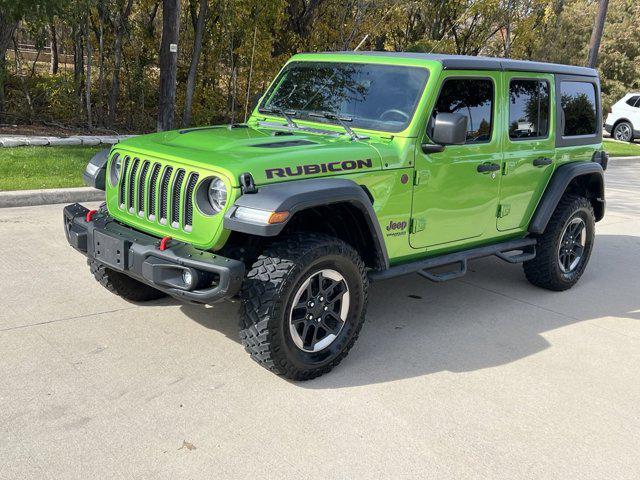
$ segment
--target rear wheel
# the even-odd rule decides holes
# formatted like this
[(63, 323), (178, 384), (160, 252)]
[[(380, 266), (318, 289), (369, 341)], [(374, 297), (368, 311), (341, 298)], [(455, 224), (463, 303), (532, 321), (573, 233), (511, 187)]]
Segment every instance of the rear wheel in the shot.
[(357, 252), (343, 241), (327, 235), (304, 233), (281, 239), (269, 246), (252, 266), (247, 275), (241, 292), (242, 308), (240, 337), (245, 348), (254, 360), (269, 370), (294, 380), (308, 380), (328, 372), (342, 360), (356, 341), (365, 317), (368, 284), (364, 265)]
[(624, 121), (617, 124), (614, 129), (612, 133), (613, 138), (620, 141), (631, 142), (633, 141), (633, 127), (631, 123), (626, 121)]
[(88, 259), (87, 262), (94, 277), (101, 285), (111, 292), (128, 300), (133, 301), (140, 302), (158, 299), (166, 296), (166, 294), (150, 286), (136, 280), (126, 275), (108, 268), (104, 264), (92, 259)]
[(533, 284), (550, 290), (559, 291), (571, 288), (581, 277), (589, 260), (593, 245), (595, 228), (595, 216), (591, 203), (584, 197), (573, 195), (566, 195), (560, 202), (550, 220), (544, 233), (538, 237), (537, 254), (535, 259), (523, 263), (526, 278)]

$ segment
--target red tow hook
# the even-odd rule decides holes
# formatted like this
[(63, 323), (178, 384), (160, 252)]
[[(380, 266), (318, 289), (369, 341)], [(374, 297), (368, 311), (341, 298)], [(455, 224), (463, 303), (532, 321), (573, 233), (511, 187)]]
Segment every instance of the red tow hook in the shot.
[(172, 237), (166, 236), (162, 238), (159, 245), (159, 250), (162, 251), (166, 250), (168, 247), (169, 242), (170, 244), (171, 238)]
[(88, 211), (85, 218), (86, 222), (91, 222), (92, 218), (95, 213), (97, 213), (97, 210), (91, 210), (89, 211)]

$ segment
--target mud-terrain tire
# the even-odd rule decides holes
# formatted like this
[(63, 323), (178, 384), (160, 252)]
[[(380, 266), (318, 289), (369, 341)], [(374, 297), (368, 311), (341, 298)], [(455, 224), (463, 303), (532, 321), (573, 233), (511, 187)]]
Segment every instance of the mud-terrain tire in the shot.
[(538, 236), (538, 243), (536, 247), (537, 254), (534, 259), (524, 262), (523, 267), (526, 278), (534, 285), (553, 291), (563, 291), (572, 287), (581, 277), (588, 263), (594, 243), (595, 219), (593, 208), (589, 200), (581, 196), (575, 195), (565, 195), (560, 201), (548, 224), (544, 233)]
[(363, 261), (353, 248), (339, 239), (324, 234), (300, 233), (278, 239), (266, 248), (247, 272), (241, 291), (240, 339), (253, 360), (269, 370), (292, 380), (309, 380), (328, 372), (346, 356), (356, 340), (364, 321), (367, 304), (368, 281)]
[(119, 272), (114, 271), (103, 264), (93, 259), (88, 259), (87, 262), (94, 277), (101, 285), (111, 292), (129, 301), (141, 302), (163, 298), (166, 294), (152, 287)]
[(612, 132), (612, 137), (617, 140), (622, 141), (629, 142), (633, 142), (634, 138), (633, 131), (633, 126), (630, 122), (622, 121), (615, 126)]

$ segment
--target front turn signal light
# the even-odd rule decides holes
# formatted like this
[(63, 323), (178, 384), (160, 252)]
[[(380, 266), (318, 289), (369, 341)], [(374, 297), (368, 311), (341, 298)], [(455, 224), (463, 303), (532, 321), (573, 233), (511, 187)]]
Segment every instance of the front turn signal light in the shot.
[(283, 212), (273, 212), (270, 216), (268, 222), (270, 224), (274, 224), (283, 223), (289, 216), (289, 212), (285, 211)]
[(289, 212), (286, 211), (282, 212), (275, 212), (256, 209), (248, 207), (238, 207), (233, 215), (237, 219), (253, 223), (264, 224), (276, 224), (285, 222), (289, 216)]

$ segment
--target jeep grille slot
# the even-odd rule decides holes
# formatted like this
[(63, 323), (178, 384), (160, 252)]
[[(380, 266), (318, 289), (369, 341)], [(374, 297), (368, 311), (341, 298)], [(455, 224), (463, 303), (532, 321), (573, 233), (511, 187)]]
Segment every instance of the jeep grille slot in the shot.
[(151, 221), (155, 220), (157, 212), (156, 211), (156, 204), (157, 184), (158, 178), (161, 168), (160, 164), (155, 163), (153, 167), (149, 184), (149, 198), (148, 202), (149, 208), (149, 217), (148, 217)]
[(168, 194), (170, 179), (173, 171), (172, 167), (169, 166), (165, 168), (162, 179), (160, 192), (159, 219), (160, 223), (165, 224), (167, 223)]
[(193, 217), (193, 204), (194, 200), (193, 195), (199, 176), (197, 173), (191, 173), (187, 183), (187, 187), (185, 192), (184, 205), (184, 230), (190, 231), (192, 227)]
[[(161, 234), (165, 231), (169, 234), (176, 229), (187, 234), (191, 234), (195, 215), (196, 189), (202, 173), (187, 168), (168, 165), (164, 161), (130, 155), (123, 155), (121, 176), (115, 190), (120, 211), (143, 222), (148, 222), (149, 227), (155, 223), (154, 233)], [(140, 228), (144, 230), (144, 224), (138, 224)]]
[(138, 216), (144, 216), (145, 206), (145, 201), (146, 181), (148, 172), (150, 165), (150, 161), (144, 161), (141, 171), (138, 183), (137, 197), (138, 205)]
[(123, 163), (119, 188), (119, 197), (118, 201), (121, 208), (124, 208), (125, 202), (125, 195), (126, 181), (127, 173), (130, 157), (126, 156)]
[(177, 172), (174, 178), (172, 190), (171, 201), (171, 226), (174, 228), (178, 228), (180, 225), (180, 208), (181, 204), (180, 199), (181, 190), (185, 175), (185, 170), (181, 169), (177, 171)]
[(134, 193), (135, 183), (137, 171), (139, 164), (139, 158), (134, 158), (131, 169), (128, 179), (128, 184), (127, 207), (130, 213), (134, 213)]

